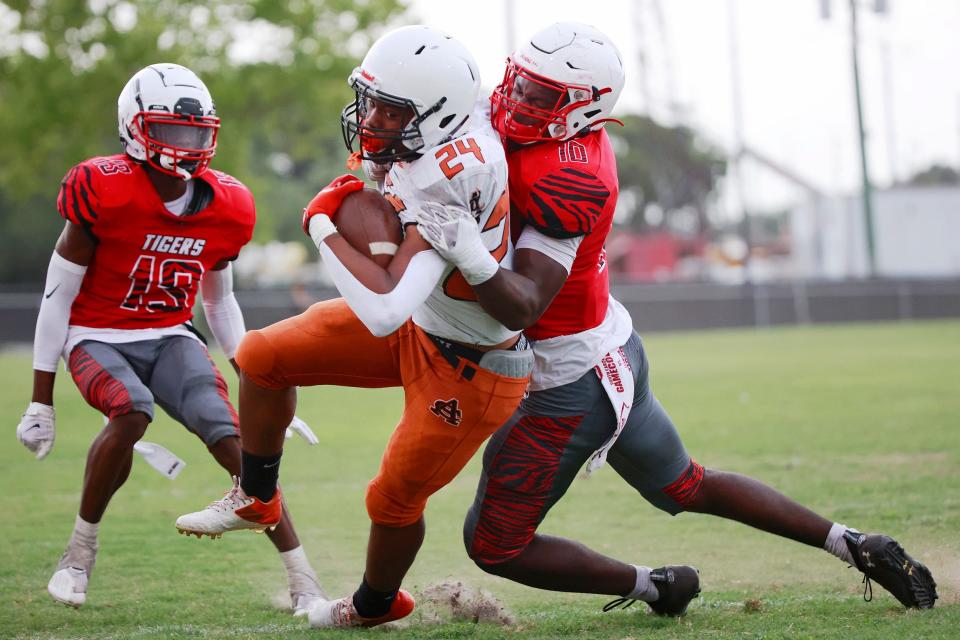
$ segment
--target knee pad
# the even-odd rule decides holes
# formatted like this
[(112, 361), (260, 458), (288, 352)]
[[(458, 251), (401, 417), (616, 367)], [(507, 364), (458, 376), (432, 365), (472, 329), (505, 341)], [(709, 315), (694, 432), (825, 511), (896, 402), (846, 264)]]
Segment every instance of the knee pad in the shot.
[(258, 385), (269, 388), (277, 388), (287, 386), (279, 383), (275, 376), (274, 367), (276, 360), (276, 352), (273, 346), (259, 330), (251, 330), (245, 334), (239, 345), (235, 354), (235, 360), (239, 368), (252, 380)]
[(695, 499), (701, 488), (704, 474), (704, 468), (691, 458), (690, 463), (685, 471), (672, 483), (662, 489), (662, 492), (679, 505), (682, 509), (686, 509)]
[(380, 475), (368, 484), (365, 499), (366, 509), (372, 522), (379, 525), (389, 527), (403, 527), (413, 524), (418, 521), (423, 514), (426, 506), (426, 500), (420, 501), (407, 501), (392, 495), (388, 488), (384, 487)]

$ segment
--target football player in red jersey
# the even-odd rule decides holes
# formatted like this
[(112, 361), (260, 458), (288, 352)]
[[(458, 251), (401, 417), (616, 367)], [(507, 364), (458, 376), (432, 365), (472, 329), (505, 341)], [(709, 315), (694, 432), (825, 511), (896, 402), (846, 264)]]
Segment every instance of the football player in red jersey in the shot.
[[(227, 385), (190, 322), (195, 297), (199, 288), (209, 326), (230, 360), (246, 329), (233, 291), (231, 263), (252, 236), (255, 220), (254, 197), (238, 179), (208, 168), (215, 151), (219, 122), (209, 90), (191, 70), (175, 64), (153, 64), (133, 75), (118, 99), (119, 131), (124, 154), (89, 159), (70, 169), (62, 183), (56, 207), (66, 222), (50, 261), (35, 334), (33, 398), (16, 431), (21, 442), (43, 459), (54, 443), (53, 388), (58, 361), (62, 355), (84, 399), (109, 419), (89, 450), (79, 511), (71, 538), (47, 589), (57, 601), (76, 607), (83, 604), (97, 552), (97, 528), (111, 498), (129, 476), (134, 448), (153, 418), (155, 402), (202, 440), (215, 459), (232, 474), (239, 477), (241, 462), (236, 413), (228, 398)], [(270, 535), (286, 566), (294, 610), (303, 613), (324, 595), (287, 516)], [(292, 426), (306, 438), (316, 440), (308, 427), (300, 421)]]
[[(507, 145), (511, 215), (519, 233), (512, 271), (503, 268), (473, 287), (484, 309), (508, 327), (524, 330), (533, 343), (536, 362), (529, 394), (511, 420), (492, 437), (484, 456), (484, 472), (463, 532), (468, 553), (483, 570), (538, 588), (622, 596), (608, 607), (644, 600), (657, 613), (680, 616), (699, 591), (697, 570), (683, 565), (655, 569), (627, 564), (602, 555), (574, 541), (535, 533), (548, 510), (561, 498), (584, 462), (592, 471), (608, 460), (615, 471), (653, 505), (671, 514), (689, 511), (714, 514), (829, 551), (884, 586), (906, 607), (930, 608), (938, 596), (930, 572), (887, 536), (866, 535), (826, 519), (752, 478), (702, 467), (689, 456), (673, 424), (649, 388), (649, 363), (626, 310), (610, 296), (603, 246), (613, 220), (618, 187), (615, 157), (603, 125), (625, 83), (619, 52), (605, 35), (586, 25), (561, 22), (538, 33), (510, 57), (502, 84), (493, 92), (491, 119)], [(421, 234), (473, 282), (465, 268), (482, 254), (467, 213), (449, 207), (425, 209), (417, 215)]]

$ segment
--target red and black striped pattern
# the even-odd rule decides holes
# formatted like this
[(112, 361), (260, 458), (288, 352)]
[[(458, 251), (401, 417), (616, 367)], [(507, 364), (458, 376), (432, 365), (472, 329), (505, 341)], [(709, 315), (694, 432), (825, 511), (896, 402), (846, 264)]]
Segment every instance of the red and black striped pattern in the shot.
[(663, 488), (663, 493), (671, 498), (679, 505), (686, 509), (696, 496), (700, 488), (703, 479), (704, 471), (703, 467), (695, 461), (691, 459), (689, 466), (679, 478), (669, 485)]
[(210, 356), (208, 351), (207, 356), (213, 372), (215, 376), (218, 395), (223, 401), (229, 411), (233, 424), (238, 435), (239, 435), (239, 417), (229, 397), (229, 392), (226, 380)]
[(98, 196), (93, 186), (93, 175), (89, 164), (81, 164), (72, 168), (62, 180), (57, 202), (59, 214), (72, 223), (81, 225), (90, 232), (98, 217)]
[(599, 219), (610, 196), (610, 191), (596, 175), (567, 167), (562, 167), (538, 179), (531, 187), (524, 220), (538, 229), (546, 235), (558, 238), (570, 238), (590, 233)]
[(84, 399), (93, 407), (111, 419), (123, 415), (131, 413), (133, 409), (133, 403), (127, 388), (98, 363), (81, 345), (72, 350), (69, 359), (69, 369), (74, 380)]
[(485, 471), (487, 478), (486, 489), (469, 550), (470, 556), (476, 560), (490, 564), (507, 561), (522, 552), (532, 539), (548, 508), (559, 496), (551, 498), (550, 494), (562, 455), (574, 431), (584, 416), (558, 417), (524, 416), (514, 426)]

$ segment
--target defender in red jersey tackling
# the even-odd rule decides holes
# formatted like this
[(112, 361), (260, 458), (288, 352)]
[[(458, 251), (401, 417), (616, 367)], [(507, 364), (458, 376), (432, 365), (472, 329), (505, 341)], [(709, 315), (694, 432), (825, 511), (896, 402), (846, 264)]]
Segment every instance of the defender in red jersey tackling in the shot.
[[(518, 239), (512, 271), (500, 266), (492, 277), (472, 286), (483, 308), (511, 329), (523, 329), (532, 342), (536, 361), (529, 394), (512, 418), (493, 436), (485, 451), (483, 475), (463, 533), (468, 553), (483, 570), (541, 589), (620, 595), (607, 608), (643, 599), (658, 614), (681, 615), (700, 590), (697, 570), (683, 565), (655, 569), (627, 564), (602, 555), (574, 541), (536, 533), (548, 510), (562, 497), (583, 464), (593, 471), (608, 460), (615, 471), (653, 505), (671, 514), (689, 511), (714, 514), (829, 551), (886, 588), (906, 607), (930, 608), (938, 597), (931, 573), (888, 536), (868, 535), (827, 520), (752, 478), (702, 467), (689, 456), (673, 424), (649, 387), (649, 362), (627, 312), (609, 293), (603, 245), (612, 224), (618, 189), (615, 157), (603, 127), (625, 81), (619, 54), (607, 37), (588, 25), (561, 22), (538, 33), (510, 57), (503, 81), (492, 96), (492, 123), (506, 141), (511, 213)], [(417, 215), (421, 234), (473, 282), (466, 266), (481, 249), (462, 210), (433, 208)]]
[[(154, 64), (133, 75), (118, 100), (119, 131), (125, 153), (86, 160), (69, 170), (62, 183), (56, 206), (66, 222), (50, 261), (35, 337), (33, 398), (17, 429), (19, 440), (43, 459), (54, 443), (53, 387), (58, 361), (62, 355), (84, 399), (109, 419), (89, 450), (79, 513), (68, 545), (47, 590), (59, 602), (77, 607), (85, 603), (87, 586), (96, 559), (98, 526), (111, 497), (125, 481), (131, 469), (133, 449), (153, 419), (155, 402), (202, 440), (216, 460), (235, 477), (241, 472), (236, 414), (228, 398), (226, 382), (210, 358), (198, 332), (190, 324), (195, 296), (200, 289), (207, 321), (230, 360), (244, 333), (243, 317), (233, 293), (231, 263), (251, 237), (255, 221), (254, 199), (248, 189), (232, 176), (207, 168), (215, 152), (219, 122), (209, 90), (191, 70), (172, 64)], [(324, 595), (287, 516), (270, 536), (285, 562), (294, 610), (303, 612)], [(309, 428), (298, 420), (295, 426), (305, 438), (316, 440)]]

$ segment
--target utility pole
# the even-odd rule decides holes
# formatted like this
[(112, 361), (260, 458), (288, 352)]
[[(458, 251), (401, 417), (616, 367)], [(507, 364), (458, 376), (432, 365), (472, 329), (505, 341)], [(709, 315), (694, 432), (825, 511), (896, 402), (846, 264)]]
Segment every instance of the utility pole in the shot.
[(868, 266), (868, 275), (876, 276), (876, 261), (874, 235), (874, 226), (872, 200), (872, 187), (869, 176), (860, 79), (858, 46), (859, 42), (857, 0), (849, 0), (851, 15), (851, 41), (854, 83), (856, 101), (862, 177), (862, 193)]
[(505, 37), (508, 56), (514, 53), (516, 45), (515, 20), (515, 9), (513, 0), (504, 0), (505, 28)]
[(747, 206), (742, 171), (742, 161), (744, 145), (742, 106), (742, 92), (740, 66), (737, 0), (727, 0), (728, 30), (733, 128), (733, 150), (729, 167), (736, 196), (742, 219), (742, 236), (746, 246), (746, 255), (743, 261), (744, 279), (748, 283), (752, 280), (751, 269), (751, 258), (752, 244), (751, 222)]

